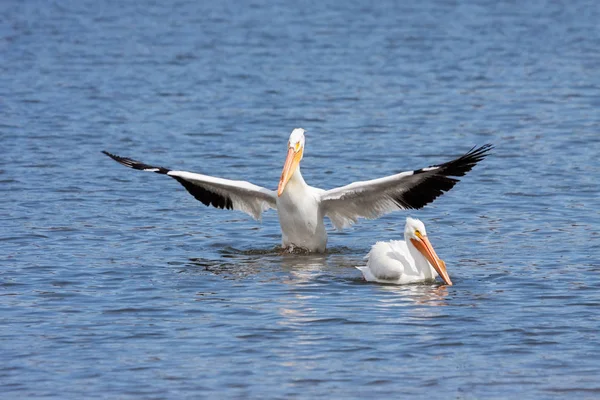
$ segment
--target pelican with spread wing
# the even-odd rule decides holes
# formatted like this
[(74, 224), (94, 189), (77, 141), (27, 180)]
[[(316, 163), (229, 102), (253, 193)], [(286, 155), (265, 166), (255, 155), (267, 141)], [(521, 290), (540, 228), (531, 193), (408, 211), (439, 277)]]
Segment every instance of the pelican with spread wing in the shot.
[(328, 240), (323, 218), (328, 217), (337, 229), (342, 229), (351, 225), (361, 218), (373, 219), (395, 210), (420, 209), (453, 187), (459, 181), (455, 177), (463, 176), (487, 155), (492, 146), (488, 145), (472, 149), (461, 157), (445, 163), (412, 171), (408, 171), (377, 179), (353, 183), (342, 187), (326, 190), (308, 186), (300, 173), (300, 162), (303, 157), (305, 142), (304, 129), (298, 128), (292, 131), (288, 143), (287, 154), (277, 192), (247, 182), (224, 179), (195, 173), (152, 166), (132, 159), (118, 156), (106, 151), (102, 152), (121, 164), (131, 168), (170, 176), (184, 186), (187, 191), (206, 206), (243, 211), (258, 220), (267, 209), (277, 209), (282, 233), (282, 243), (285, 248), (301, 248), (309, 251), (324, 252)]

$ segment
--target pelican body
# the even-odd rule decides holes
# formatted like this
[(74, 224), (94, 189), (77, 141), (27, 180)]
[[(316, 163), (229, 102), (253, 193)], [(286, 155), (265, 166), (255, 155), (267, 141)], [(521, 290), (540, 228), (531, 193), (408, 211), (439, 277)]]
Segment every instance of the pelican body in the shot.
[(373, 245), (367, 256), (367, 267), (357, 267), (362, 273), (365, 280), (373, 282), (397, 284), (407, 284), (433, 280), (440, 275), (445, 284), (452, 286), (452, 282), (447, 272), (445, 264), (437, 255), (427, 236), (425, 225), (419, 220), (408, 217), (406, 222), (403, 241), (378, 242)]
[(327, 235), (324, 223), (324, 214), (321, 205), (321, 190), (308, 186), (303, 179), (302, 175), (298, 169), (293, 175), (287, 183), (286, 189), (276, 198), (276, 203), (280, 225), (282, 233), (282, 243), (285, 248), (296, 247), (312, 251), (325, 252), (327, 241)]
[(323, 219), (328, 216), (337, 230), (353, 225), (360, 218), (373, 219), (396, 210), (421, 208), (452, 188), (459, 180), (453, 177), (463, 176), (488, 154), (491, 145), (474, 148), (462, 156), (446, 163), (412, 171), (408, 171), (373, 180), (353, 183), (349, 185), (328, 190), (311, 187), (303, 179), (300, 168), (305, 146), (305, 130), (296, 127), (289, 137), (286, 158), (277, 191), (270, 190), (245, 181), (237, 181), (188, 172), (152, 166), (129, 158), (121, 157), (104, 151), (102, 152), (126, 167), (170, 176), (183, 185), (190, 194), (207, 206), (242, 211), (259, 221), (263, 212), (269, 209), (277, 209), (282, 233), (282, 244), (284, 248), (299, 248), (309, 251), (324, 252), (327, 244), (327, 234)]

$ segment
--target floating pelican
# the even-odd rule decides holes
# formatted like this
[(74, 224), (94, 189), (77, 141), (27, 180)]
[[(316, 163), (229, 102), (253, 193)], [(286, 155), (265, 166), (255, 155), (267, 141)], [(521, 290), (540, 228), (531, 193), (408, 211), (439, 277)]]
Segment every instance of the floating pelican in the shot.
[(463, 176), (485, 157), (492, 146), (488, 145), (472, 149), (461, 157), (442, 164), (372, 180), (360, 182), (329, 190), (317, 189), (306, 184), (300, 171), (299, 164), (303, 157), (305, 142), (304, 129), (298, 128), (293, 130), (289, 138), (286, 158), (277, 191), (272, 191), (245, 181), (237, 181), (213, 177), (201, 174), (152, 166), (129, 158), (121, 157), (104, 151), (102, 152), (123, 165), (134, 169), (148, 171), (170, 176), (184, 186), (187, 191), (206, 206), (243, 211), (257, 220), (261, 219), (262, 212), (272, 208), (277, 210), (282, 233), (283, 248), (300, 248), (310, 251), (324, 252), (327, 242), (327, 235), (324, 224), (324, 217), (328, 217), (337, 229), (348, 227), (361, 218), (373, 219), (392, 211), (404, 209), (420, 209), (454, 186), (458, 181), (455, 177)]
[(356, 267), (363, 273), (364, 280), (383, 283), (404, 284), (420, 282), (434, 279), (439, 275), (447, 285), (453, 285), (447, 272), (445, 264), (437, 255), (428, 239), (424, 224), (420, 220), (407, 217), (404, 234), (404, 241), (377, 242), (371, 249), (366, 257), (368, 261), (366, 267)]

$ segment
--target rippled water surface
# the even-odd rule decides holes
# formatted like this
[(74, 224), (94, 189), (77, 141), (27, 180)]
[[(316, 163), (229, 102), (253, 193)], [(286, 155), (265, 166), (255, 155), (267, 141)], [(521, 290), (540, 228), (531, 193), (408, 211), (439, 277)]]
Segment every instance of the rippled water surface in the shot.
[[(0, 389), (3, 398), (433, 398), (600, 398), (600, 190), (600, 3), (591, 0), (518, 2), (474, 1), (367, 2), (349, 1), (288, 2), (120, 2), (7, 0), (0, 3), (0, 264)], [(302, 174), (311, 185), (326, 188), (446, 161), (476, 145), (493, 142), (496, 150), (452, 190), (424, 209), (409, 214), (423, 220), (437, 252), (446, 261), (455, 287), (428, 284), (399, 287), (365, 283), (356, 269), (375, 240), (401, 239), (406, 212), (397, 212), (337, 233), (328, 221), (329, 253), (322, 255), (281, 255), (277, 213), (267, 212), (260, 224), (241, 213), (205, 208), (174, 181), (163, 176), (127, 170), (99, 153), (106, 150), (168, 167), (250, 181), (274, 189), (278, 182), (289, 132), (299, 125), (308, 131)]]

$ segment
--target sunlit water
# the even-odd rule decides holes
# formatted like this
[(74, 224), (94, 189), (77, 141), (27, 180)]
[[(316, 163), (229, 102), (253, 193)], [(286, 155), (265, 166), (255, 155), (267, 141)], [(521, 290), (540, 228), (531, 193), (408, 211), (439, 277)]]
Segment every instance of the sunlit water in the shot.
[[(0, 2), (0, 261), (0, 391), (3, 398), (367, 398), (600, 398), (600, 190), (600, 7), (596, 1), (498, 3), (494, 1), (346, 2), (171, 2), (11, 1)], [(281, 255), (277, 215), (270, 210), (259, 224), (241, 213), (206, 208), (168, 177), (124, 169), (100, 153), (103, 149), (154, 164), (249, 181), (272, 189), (277, 186), (290, 130), (299, 126), (308, 130), (303, 175), (311, 185), (328, 188), (449, 160), (476, 145), (495, 143), (495, 151), (448, 193), (426, 208), (409, 214), (423, 220), (438, 254), (446, 261), (454, 287), (429, 284), (400, 287), (365, 283), (356, 269), (375, 240), (401, 239), (406, 213), (394, 213), (338, 233), (330, 226), (328, 255)]]

